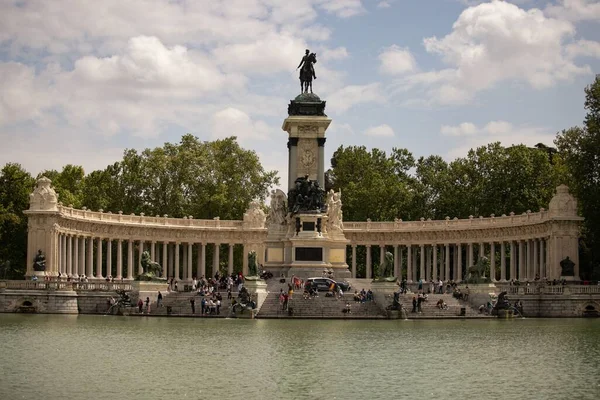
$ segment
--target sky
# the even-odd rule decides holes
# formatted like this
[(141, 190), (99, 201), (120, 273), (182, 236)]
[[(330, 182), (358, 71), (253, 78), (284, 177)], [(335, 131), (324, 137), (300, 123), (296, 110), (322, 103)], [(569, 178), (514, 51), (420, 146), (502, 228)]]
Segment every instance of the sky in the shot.
[(395, 147), (408, 149), (417, 157), (437, 154), (449, 161), (467, 154), (468, 149), (496, 141), (506, 144), (551, 144), (557, 132), (582, 123), (584, 116), (584, 89), (600, 71), (600, 0), (515, 0), (511, 1), (429, 0), (0, 0), (0, 165), (16, 161), (34, 175), (46, 169), (60, 169), (67, 164), (82, 165), (87, 173), (120, 160), (126, 148), (142, 149), (180, 141), (182, 134), (191, 133), (206, 141), (235, 135), (243, 147), (257, 151), (264, 168), (279, 170), (283, 186), (287, 180), (287, 133), (281, 129), (289, 101), (301, 92), (296, 69), (306, 49), (317, 53), (315, 93), (327, 102), (326, 113), (333, 121), (327, 132), (326, 159), (341, 145), (375, 147), (388, 151)]

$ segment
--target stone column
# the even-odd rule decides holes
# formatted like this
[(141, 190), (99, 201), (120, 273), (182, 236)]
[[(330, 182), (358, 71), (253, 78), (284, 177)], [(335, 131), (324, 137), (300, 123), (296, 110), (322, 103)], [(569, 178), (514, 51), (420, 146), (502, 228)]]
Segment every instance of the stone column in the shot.
[(193, 278), (192, 267), (193, 247), (193, 243), (188, 243), (187, 254), (187, 277), (189, 281)]
[(519, 240), (518, 245), (519, 254), (518, 257), (518, 280), (521, 281), (525, 281), (526, 277), (526, 264), (524, 248), (524, 244), (522, 240)]
[(102, 268), (102, 264), (103, 256), (102, 252), (103, 242), (101, 237), (97, 238), (97, 243), (96, 264), (96, 278), (99, 279), (103, 279)]
[(437, 244), (434, 244), (432, 248), (433, 254), (433, 260), (432, 264), (431, 279), (436, 281), (439, 276), (438, 269), (438, 248)]
[(532, 239), (528, 239), (525, 244), (526, 254), (526, 278), (529, 282), (533, 280), (532, 274), (533, 268), (531, 256), (532, 256)]
[(422, 278), (424, 282), (428, 282), (431, 271), (432, 246), (430, 245), (426, 245), (424, 246), (425, 264), (425, 273), (423, 277), (420, 278)]
[(318, 157), (319, 159), (317, 173), (317, 179), (321, 188), (325, 188), (325, 180), (324, 176), (325, 170), (325, 152), (324, 147), (326, 140), (325, 136), (322, 138), (317, 138), (318, 146)]
[(423, 278), (425, 278), (425, 248), (424, 244), (420, 244), (420, 262), (419, 279), (424, 281), (427, 280)]
[(462, 244), (460, 243), (458, 244), (457, 245), (458, 255), (458, 259), (457, 263), (455, 276), (454, 278), (455, 282), (461, 282), (462, 280)]
[[(201, 243), (200, 252), (201, 253), (200, 258), (200, 277), (205, 276), (206, 274), (206, 245), (205, 243)], [(243, 257), (245, 261), (246, 267), (247, 269), (247, 258)]]
[[(58, 270), (61, 274), (63, 273), (62, 266), (62, 234), (58, 232), (57, 237), (57, 244), (58, 248), (57, 255), (57, 260)], [(31, 247), (31, 242), (30, 244), (28, 240), (28, 248)], [(28, 256), (30, 251), (31, 250), (28, 250)], [(28, 267), (27, 271), (29, 271), (29, 265)]]
[(445, 272), (443, 278), (444, 282), (450, 279), (450, 244), (446, 242), (445, 247)]
[(541, 279), (542, 275), (540, 272), (540, 265), (538, 262), (538, 256), (540, 251), (538, 245), (538, 241), (537, 239), (533, 239), (533, 278), (535, 279), (536, 274), (537, 276), (538, 274)]
[(402, 246), (399, 245), (398, 248), (399, 248), (398, 253), (399, 251), (398, 264), (398, 276), (397, 276), (400, 281), (402, 281), (403, 275), (403, 250)]
[(543, 278), (547, 277), (547, 274), (545, 262), (545, 241), (542, 237), (540, 240), (540, 253), (539, 257), (540, 267), (540, 277)]
[(73, 275), (73, 264), (72, 259), (73, 253), (72, 238), (73, 238), (70, 234), (67, 239), (67, 271), (68, 275)]
[(118, 239), (117, 248), (117, 266), (116, 275), (115, 279), (119, 280), (123, 278), (123, 258), (122, 239)]
[(468, 261), (467, 268), (471, 268), (474, 264), (474, 247), (473, 243), (469, 243), (468, 246)]
[(505, 251), (506, 251), (505, 247), (505, 243), (503, 240), (501, 243), (500, 253), (501, 257), (500, 259), (501, 267), (501, 274), (500, 279), (502, 282), (506, 282), (506, 262)]
[(384, 244), (381, 244), (379, 245), (380, 249), (379, 268), (379, 273), (381, 277), (383, 273), (383, 271), (382, 267), (385, 259), (385, 256), (386, 248)]
[(214, 275), (218, 270), (219, 272), (220, 258), (220, 243), (214, 243), (213, 265), (212, 275), (214, 276)]
[(294, 183), (297, 176), (297, 164), (296, 166), (297, 155), (298, 137), (290, 137), (287, 146), (289, 150), (288, 171), (289, 175), (288, 176), (288, 190), (294, 187)]
[(80, 258), (79, 263), (79, 274), (81, 275), (85, 275), (86, 273), (86, 262), (85, 264), (86, 256), (86, 241), (85, 237), (81, 237), (80, 239), (79, 237), (80, 242), (80, 246), (79, 255)]
[(174, 269), (174, 252), (175, 244), (169, 244), (168, 247), (168, 275), (171, 279), (175, 276)]
[(485, 253), (485, 247), (484, 243), (479, 243), (478, 248), (479, 253), (478, 256), (478, 260), (484, 257)]
[(180, 266), (180, 256), (179, 247), (180, 243), (176, 241), (174, 251), (174, 278), (177, 282), (178, 281), (180, 280), (180, 270), (179, 272)]
[(413, 282), (413, 275), (412, 254), (412, 245), (408, 244), (410, 245), (407, 245), (407, 282)]
[(127, 272), (127, 279), (132, 280), (133, 278), (133, 270), (134, 266), (133, 253), (133, 240), (129, 238), (128, 243), (128, 251)]
[(244, 243), (244, 250), (243, 248), (244, 255), (242, 258), (242, 275), (246, 276), (247, 274), (248, 276), (248, 248), (246, 245), (246, 243)]
[(107, 247), (106, 252), (107, 250), (106, 261), (106, 275), (107, 277), (112, 276), (112, 240), (109, 238), (107, 241)]
[(187, 262), (187, 246), (183, 245), (181, 250), (182, 254), (182, 266), (181, 270), (182, 276), (182, 280), (186, 280), (191, 278), (187, 276), (188, 263)]
[(74, 248), (73, 255), (73, 269), (75, 273), (75, 274), (79, 275), (79, 239), (76, 235), (73, 239), (74, 243), (73, 244)]
[(88, 239), (87, 248), (87, 253), (86, 270), (87, 268), (86, 276), (89, 278), (93, 278), (93, 237), (89, 237)]
[(398, 277), (400, 276), (399, 265), (399, 261), (398, 257), (399, 253), (399, 248), (398, 244), (393, 246), (394, 250), (394, 262), (393, 275), (394, 277)]
[(509, 254), (510, 252), (510, 261), (509, 259), (510, 267), (510, 280), (515, 280), (516, 278), (516, 253), (517, 255), (515, 242), (511, 240), (509, 243), (510, 247)]
[(357, 267), (356, 256), (356, 250), (357, 246), (358, 245), (354, 244), (352, 246), (352, 278), (356, 278), (356, 271)]
[[(230, 243), (227, 245), (229, 246), (228, 261), (228, 275), (231, 275), (233, 272), (234, 268), (234, 244)], [(259, 273), (260, 275), (260, 270)]]
[(167, 276), (168, 278), (168, 243), (163, 241), (162, 248), (162, 276), (166, 278)]
[(366, 264), (365, 269), (366, 279), (371, 279), (372, 277), (372, 270), (371, 251), (371, 245), (369, 244), (367, 245), (366, 246)]
[(155, 241), (151, 241), (150, 252), (151, 261), (156, 262), (156, 258), (155, 247), (156, 243)]
[(495, 242), (491, 242), (490, 245), (490, 277), (492, 282), (496, 282), (496, 272), (495, 268), (496, 264), (495, 255)]
[(138, 275), (142, 274), (143, 272), (143, 268), (141, 263), (142, 255), (142, 254), (144, 250), (144, 241), (142, 240), (139, 241), (138, 256)]

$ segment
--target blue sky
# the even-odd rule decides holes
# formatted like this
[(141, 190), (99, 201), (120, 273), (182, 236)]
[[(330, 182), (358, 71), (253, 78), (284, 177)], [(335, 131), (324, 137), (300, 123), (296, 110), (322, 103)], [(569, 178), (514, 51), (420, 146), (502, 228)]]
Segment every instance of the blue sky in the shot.
[(502, 144), (552, 142), (556, 132), (583, 122), (583, 90), (600, 70), (600, 1), (588, 0), (526, 0), (504, 1), (438, 0), (187, 0), (19, 1), (3, 0), (0, 9), (0, 163), (19, 162), (34, 175), (43, 169), (59, 168), (68, 163), (83, 165), (87, 173), (120, 159), (125, 148), (141, 149), (178, 141), (181, 135), (190, 132), (207, 141), (236, 134), (244, 147), (256, 150), (266, 168), (286, 172), (286, 134), (281, 128), (289, 100), (299, 93), (297, 66), (306, 47), (318, 53), (314, 91), (328, 102), (326, 113), (334, 120), (327, 133), (327, 160), (340, 144), (382, 148), (406, 147), (416, 156), (438, 154), (449, 160), (465, 155), (469, 148), (499, 140)]

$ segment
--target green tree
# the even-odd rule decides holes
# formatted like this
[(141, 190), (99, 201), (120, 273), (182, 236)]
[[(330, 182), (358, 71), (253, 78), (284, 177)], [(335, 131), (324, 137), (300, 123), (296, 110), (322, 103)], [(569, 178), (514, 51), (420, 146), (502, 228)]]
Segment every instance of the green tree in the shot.
[(146, 149), (141, 152), (131, 149), (125, 150), (123, 160), (108, 167), (102, 171), (94, 171), (84, 179), (85, 201), (91, 209), (102, 208), (113, 212), (136, 213), (143, 212), (148, 215), (168, 215), (174, 217), (192, 216), (198, 218), (241, 219), (250, 202), (254, 200), (264, 201), (269, 187), (278, 183), (275, 171), (264, 171), (256, 152), (240, 148), (235, 137), (209, 142), (201, 142), (197, 137), (188, 134), (183, 136), (179, 144), (166, 143), (162, 148)]
[(587, 111), (583, 127), (573, 127), (558, 134), (555, 141), (560, 157), (564, 162), (569, 175), (565, 179), (578, 200), (581, 214), (584, 218), (581, 266), (580, 270), (583, 277), (596, 279), (600, 278), (600, 78), (598, 75), (594, 82), (585, 89), (586, 98), (584, 107)]
[(27, 227), (27, 219), (23, 212), (29, 206), (29, 196), (33, 189), (35, 183), (33, 177), (18, 164), (9, 163), (4, 166), (0, 172), (0, 278), (18, 279), (23, 277), (26, 271)]
[(369, 152), (364, 146), (352, 146), (348, 147), (340, 146), (335, 152), (331, 160), (332, 168), (327, 174), (330, 184), (334, 190), (341, 190), (344, 210), (344, 219), (354, 221), (364, 221), (369, 218), (375, 221), (390, 220), (397, 218), (409, 219), (413, 217), (408, 206), (412, 201), (413, 194), (410, 189), (413, 179), (409, 175), (409, 170), (414, 167), (415, 162), (413, 157), (407, 150), (393, 148), (390, 156), (378, 149), (374, 149)]

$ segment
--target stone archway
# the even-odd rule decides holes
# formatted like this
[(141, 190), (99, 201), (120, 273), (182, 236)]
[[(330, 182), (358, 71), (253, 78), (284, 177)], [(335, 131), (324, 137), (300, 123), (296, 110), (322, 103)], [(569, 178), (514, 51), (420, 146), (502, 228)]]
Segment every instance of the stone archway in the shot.
[(37, 313), (38, 311), (34, 300), (26, 298), (25, 298), (18, 301), (17, 300), (16, 306), (14, 311), (18, 313)]
[(595, 318), (600, 317), (600, 306), (598, 303), (594, 302), (586, 302), (581, 312), (582, 317), (586, 317)]

